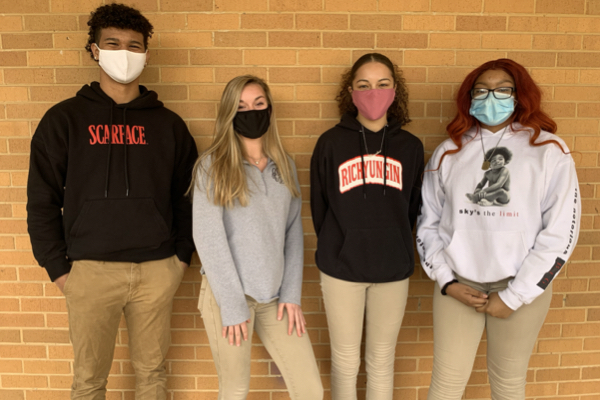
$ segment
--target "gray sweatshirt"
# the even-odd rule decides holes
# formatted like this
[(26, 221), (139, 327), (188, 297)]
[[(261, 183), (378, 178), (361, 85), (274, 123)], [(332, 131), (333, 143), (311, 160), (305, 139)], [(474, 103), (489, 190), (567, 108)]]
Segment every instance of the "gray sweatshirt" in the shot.
[[(301, 217), (301, 198), (293, 198), (281, 178), (276, 164), (270, 160), (262, 173), (256, 166), (244, 163), (250, 194), (249, 204), (244, 208), (238, 204), (228, 209), (214, 204), (207, 196), (205, 184), (207, 180), (205, 169), (200, 169), (193, 197), (193, 237), (203, 267), (202, 271), (208, 279), (220, 310), (223, 327), (238, 324), (250, 318), (250, 314), (245, 296), (248, 295), (260, 303), (267, 303), (279, 297), (279, 303), (292, 303), (300, 305), (303, 268), (303, 233)], [(294, 165), (294, 176), (298, 186), (297, 180)]]

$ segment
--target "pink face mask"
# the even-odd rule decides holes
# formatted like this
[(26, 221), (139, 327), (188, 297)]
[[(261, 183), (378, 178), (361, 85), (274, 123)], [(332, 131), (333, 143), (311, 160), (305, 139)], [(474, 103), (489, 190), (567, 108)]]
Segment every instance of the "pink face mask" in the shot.
[(383, 117), (394, 100), (395, 94), (395, 89), (374, 89), (361, 91), (357, 90), (352, 90), (352, 97), (354, 105), (356, 106), (360, 114), (369, 120), (375, 121)]

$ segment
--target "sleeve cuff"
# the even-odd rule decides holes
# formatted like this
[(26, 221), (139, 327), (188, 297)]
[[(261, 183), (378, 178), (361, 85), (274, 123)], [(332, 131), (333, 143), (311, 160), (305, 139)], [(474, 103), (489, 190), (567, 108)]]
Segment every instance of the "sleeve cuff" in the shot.
[(437, 282), (440, 288), (443, 288), (447, 283), (452, 281), (456, 279), (456, 278), (452, 270), (448, 265), (444, 264), (439, 267), (435, 272), (435, 279)]
[(224, 327), (236, 325), (248, 320), (251, 316), (246, 303), (244, 309), (234, 310), (227, 310), (221, 309), (221, 319), (222, 327)]
[(51, 260), (44, 264), (43, 266), (46, 270), (52, 282), (54, 282), (58, 278), (70, 272), (71, 270), (71, 265), (66, 257), (60, 257)]
[(499, 292), (498, 294), (500, 298), (507, 306), (513, 310), (516, 310), (521, 307), (524, 303), (524, 302), (520, 300), (518, 296), (509, 288), (508, 288)]
[(295, 304), (301, 306), (301, 296), (287, 295), (281, 295), (279, 298), (278, 302), (279, 304), (284, 303), (290, 303)]
[(191, 261), (192, 256), (193, 252), (194, 254), (195, 248), (193, 245), (191, 246), (186, 243), (178, 243), (176, 246), (176, 254), (179, 260), (188, 264), (189, 265)]

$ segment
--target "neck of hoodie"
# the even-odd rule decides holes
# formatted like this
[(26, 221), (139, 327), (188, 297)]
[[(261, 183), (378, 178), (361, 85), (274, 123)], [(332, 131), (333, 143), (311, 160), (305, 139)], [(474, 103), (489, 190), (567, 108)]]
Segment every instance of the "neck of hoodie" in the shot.
[(382, 128), (388, 124), (387, 117), (387, 113), (377, 120), (370, 120), (368, 119), (358, 112), (358, 114), (356, 118), (359, 123), (367, 129), (372, 132), (379, 132)]
[(108, 96), (117, 104), (124, 104), (129, 103), (140, 96), (139, 77), (127, 84), (123, 84), (115, 81), (100, 68), (100, 87), (104, 93)]

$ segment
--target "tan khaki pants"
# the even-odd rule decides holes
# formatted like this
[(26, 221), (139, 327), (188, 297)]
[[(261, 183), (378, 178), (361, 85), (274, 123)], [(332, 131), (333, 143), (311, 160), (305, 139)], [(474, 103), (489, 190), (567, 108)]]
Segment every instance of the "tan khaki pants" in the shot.
[(242, 340), (241, 346), (230, 345), (227, 338), (223, 338), (220, 311), (207, 279), (203, 276), (199, 302), (199, 307), (204, 323), (218, 374), (219, 384), (219, 400), (244, 400), (249, 392), (252, 336), (255, 329), (265, 347), (281, 372), (292, 400), (322, 400), (323, 390), (314, 354), (308, 334), (298, 337), (295, 328), (291, 336), (287, 334), (288, 326), (287, 312), (281, 321), (277, 320), (278, 300), (265, 304), (257, 303), (253, 298), (246, 296), (251, 316), (248, 327), (248, 341)]
[[(477, 313), (473, 307), (467, 306), (450, 296), (441, 295), (440, 288), (436, 285), (434, 294), (433, 307), (434, 329), (434, 358), (432, 380), (428, 395), (428, 400), (456, 400), (461, 399), (472, 370), (477, 350), (485, 327), (487, 336), (487, 356), (488, 372), (493, 400), (525, 400), (525, 387), (528, 362), (536, 340), (550, 305), (552, 294), (551, 285), (536, 299), (531, 304), (522, 306), (506, 319), (495, 318), (485, 314)], [(494, 283), (480, 284), (457, 276), (458, 281), (485, 293), (498, 292), (507, 287), (509, 279)]]
[(72, 400), (105, 400), (107, 379), (112, 362), (118, 326), (123, 312), (127, 323), (131, 359), (136, 375), (136, 400), (166, 400), (166, 376), (164, 362), (170, 343), (170, 320), (174, 293), (177, 289), (184, 272), (176, 255), (167, 259), (138, 263), (92, 261), (88, 260), (75, 261), (64, 288), (68, 311), (70, 335), (74, 350), (74, 376), (71, 394)]
[(332, 367), (331, 374), (332, 400), (357, 400), (356, 384), (360, 361), (360, 349), (364, 321), (366, 325), (366, 336), (365, 359), (367, 375), (367, 400), (391, 400), (393, 396), (395, 350), (407, 300), (409, 280), (384, 283), (359, 283), (336, 279), (321, 272), (321, 284), (330, 334)]

